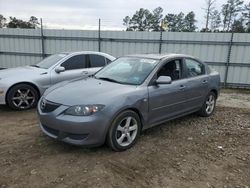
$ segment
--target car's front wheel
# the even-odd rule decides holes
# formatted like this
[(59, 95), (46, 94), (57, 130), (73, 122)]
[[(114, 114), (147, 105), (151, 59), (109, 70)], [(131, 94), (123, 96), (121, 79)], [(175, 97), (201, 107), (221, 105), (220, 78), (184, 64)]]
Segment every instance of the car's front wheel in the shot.
[(36, 89), (30, 85), (26, 84), (19, 84), (14, 86), (8, 91), (7, 98), (7, 103), (9, 107), (15, 110), (26, 110), (35, 107), (39, 98), (39, 97), (38, 93)]
[(214, 92), (209, 92), (209, 94), (208, 94), (202, 107), (199, 112), (200, 115), (204, 117), (206, 117), (211, 116), (214, 112), (216, 104), (216, 96)]
[(133, 111), (129, 110), (126, 110), (118, 115), (114, 120), (109, 130), (107, 137), (107, 142), (111, 149), (115, 151), (122, 151), (126, 150), (130, 148), (134, 145), (140, 134), (141, 128), (141, 122), (139, 117), (138, 114)]

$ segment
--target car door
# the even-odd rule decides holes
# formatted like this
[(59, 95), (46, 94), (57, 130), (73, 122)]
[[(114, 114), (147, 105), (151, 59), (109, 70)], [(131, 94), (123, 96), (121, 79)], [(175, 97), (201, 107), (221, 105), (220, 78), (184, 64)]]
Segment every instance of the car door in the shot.
[(106, 58), (103, 56), (95, 54), (89, 54), (88, 57), (89, 63), (89, 67), (88, 71), (90, 75), (94, 74), (95, 73), (101, 69), (101, 68), (107, 64), (106, 62)]
[(209, 77), (206, 73), (205, 66), (204, 64), (194, 59), (190, 58), (186, 58), (185, 61), (184, 65), (187, 78), (187, 87), (186, 89), (187, 93), (186, 98), (187, 96), (187, 102), (188, 110), (194, 110), (200, 108), (202, 105), (208, 92), (208, 81)]
[[(156, 80), (159, 76), (169, 76), (173, 79), (171, 84), (157, 84), (159, 85), (153, 84), (149, 86), (148, 87), (149, 99), (148, 104), (149, 102), (149, 123), (152, 125), (156, 124), (160, 122), (178, 115), (185, 111), (186, 93), (186, 88), (187, 82), (185, 78), (184, 79), (183, 68), (183, 60), (181, 59), (175, 59), (165, 63), (157, 72), (157, 74), (152, 78)], [(164, 70), (170, 63), (175, 64), (175, 68), (172, 70), (177, 73), (178, 77), (168, 73), (170, 72), (168, 71), (161, 71)]]
[(58, 73), (57, 73), (54, 68), (51, 73), (51, 83), (54, 84), (55, 84), (62, 81), (74, 79), (80, 77), (86, 76), (86, 78), (89, 74), (87, 68), (87, 66), (86, 55), (82, 54), (78, 55), (75, 55), (69, 58), (56, 67), (58, 67), (60, 66), (65, 68), (65, 71)]

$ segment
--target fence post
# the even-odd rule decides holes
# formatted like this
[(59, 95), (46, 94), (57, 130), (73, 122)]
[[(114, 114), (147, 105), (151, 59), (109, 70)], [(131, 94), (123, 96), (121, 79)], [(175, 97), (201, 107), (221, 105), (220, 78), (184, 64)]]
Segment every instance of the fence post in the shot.
[(101, 20), (99, 17), (99, 21), (98, 34), (98, 51), (101, 52), (101, 32), (100, 34), (101, 30), (100, 32), (101, 26)]
[(226, 67), (224, 81), (224, 86), (226, 89), (227, 84), (228, 72), (230, 64), (231, 58), (232, 45), (233, 45), (234, 32), (231, 33), (231, 38), (229, 44), (228, 52), (227, 57)]
[(162, 48), (162, 40), (163, 26), (163, 20), (161, 23), (160, 30), (160, 34), (159, 47), (159, 54), (161, 54)]
[(43, 60), (45, 58), (45, 54), (44, 41), (45, 37), (44, 39), (43, 29), (43, 25), (42, 18), (40, 20), (41, 27), (41, 31), (40, 29), (41, 33), (41, 44), (42, 56)]

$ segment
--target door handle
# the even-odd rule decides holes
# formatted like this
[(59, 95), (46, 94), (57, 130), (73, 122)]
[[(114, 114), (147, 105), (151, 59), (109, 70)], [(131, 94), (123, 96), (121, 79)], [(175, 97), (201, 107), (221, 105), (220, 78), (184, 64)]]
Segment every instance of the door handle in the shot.
[(201, 83), (205, 84), (209, 82), (207, 80), (202, 80), (204, 81)]
[(180, 86), (180, 90), (184, 90), (186, 87), (187, 86), (181, 85)]

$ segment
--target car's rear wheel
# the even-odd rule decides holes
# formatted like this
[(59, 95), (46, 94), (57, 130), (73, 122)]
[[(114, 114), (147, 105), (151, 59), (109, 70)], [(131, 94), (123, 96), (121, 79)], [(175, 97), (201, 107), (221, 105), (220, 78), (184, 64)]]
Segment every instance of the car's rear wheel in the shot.
[(107, 142), (111, 149), (115, 151), (123, 151), (128, 149), (132, 147), (136, 142), (140, 134), (141, 128), (141, 122), (139, 117), (138, 114), (133, 111), (129, 110), (126, 110), (118, 115), (114, 120), (109, 130), (107, 137)]
[(204, 103), (200, 111), (199, 112), (200, 115), (204, 117), (206, 117), (211, 116), (214, 112), (216, 104), (216, 96), (214, 92), (209, 92), (209, 94), (208, 94)]
[(26, 110), (35, 107), (37, 104), (39, 97), (38, 93), (36, 89), (30, 85), (26, 84), (19, 84), (12, 87), (7, 94), (7, 103), (9, 107), (15, 110)]

